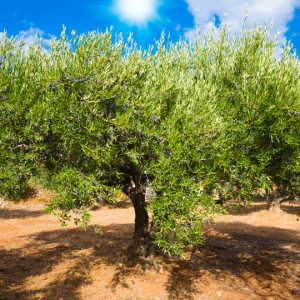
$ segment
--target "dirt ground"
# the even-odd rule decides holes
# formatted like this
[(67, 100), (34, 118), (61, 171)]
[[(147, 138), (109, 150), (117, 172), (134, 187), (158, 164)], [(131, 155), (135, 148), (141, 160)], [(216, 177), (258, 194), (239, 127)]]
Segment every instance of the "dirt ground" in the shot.
[(70, 222), (67, 232), (60, 227), (60, 223), (53, 215), (43, 214), (42, 208), (46, 207), (47, 198), (40, 197), (22, 200), (18, 205), (13, 205), (10, 211), (0, 211), (0, 299), (44, 299), (66, 300), (121, 299), (125, 300), (168, 299), (256, 299), (281, 300), (300, 299), (300, 219), (296, 209), (286, 204), (282, 205), (283, 212), (279, 215), (267, 212), (265, 203), (254, 203), (254, 208), (248, 206), (239, 211), (231, 210), (229, 216), (216, 218), (217, 225), (204, 225), (204, 232), (207, 239), (205, 244), (197, 249), (186, 247), (187, 261), (179, 261), (162, 254), (158, 254), (163, 262), (163, 272), (159, 273), (151, 269), (144, 272), (141, 267), (133, 264), (118, 264), (118, 257), (130, 243), (134, 228), (134, 210), (128, 199), (115, 205), (104, 205), (90, 208), (93, 217), (91, 225), (101, 225), (106, 229), (103, 235), (91, 232), (91, 226), (86, 231)]

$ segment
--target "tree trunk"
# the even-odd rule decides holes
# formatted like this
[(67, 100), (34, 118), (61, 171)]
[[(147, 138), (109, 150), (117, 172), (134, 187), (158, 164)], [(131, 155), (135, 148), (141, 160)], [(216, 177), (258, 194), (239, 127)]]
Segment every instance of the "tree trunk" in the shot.
[(149, 218), (148, 213), (146, 210), (145, 193), (145, 189), (141, 187), (140, 189), (136, 188), (132, 189), (130, 194), (130, 198), (133, 204), (135, 212), (135, 225), (134, 238), (145, 237), (146, 237), (148, 233), (149, 223)]
[(222, 206), (223, 206), (224, 200), (221, 194), (222, 193), (217, 194), (219, 195), (219, 200), (218, 198), (215, 202), (215, 204), (219, 205), (218, 204)]
[(269, 211), (279, 213), (281, 212), (280, 206), (280, 202), (277, 196), (277, 194), (275, 190), (274, 190), (270, 192), (268, 190), (266, 198), (269, 207)]
[(153, 265), (158, 271), (161, 271), (161, 266), (160, 262), (156, 256), (155, 251), (157, 247), (153, 242), (155, 239), (155, 225), (153, 224), (149, 225), (149, 217), (146, 208), (145, 196), (146, 188), (143, 186), (135, 186), (135, 187), (126, 188), (125, 192), (130, 198), (133, 204), (135, 212), (135, 229), (132, 243), (125, 252), (121, 260), (121, 261), (128, 260), (132, 260), (139, 261), (146, 269), (149, 265)]
[(152, 242), (154, 241), (155, 235), (153, 223), (151, 226), (149, 231), (149, 218), (148, 213), (146, 209), (145, 195), (146, 189), (143, 187), (138, 188), (138, 187), (132, 189), (130, 194), (130, 198), (133, 204), (135, 212), (135, 229), (133, 238), (133, 242), (128, 250), (128, 254), (132, 255), (137, 256), (147, 257), (154, 254), (154, 250), (155, 246)]

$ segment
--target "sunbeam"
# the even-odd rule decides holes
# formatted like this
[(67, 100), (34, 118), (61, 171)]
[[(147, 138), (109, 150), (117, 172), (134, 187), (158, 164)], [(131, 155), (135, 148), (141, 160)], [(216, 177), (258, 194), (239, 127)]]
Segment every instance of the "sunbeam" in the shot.
[(112, 9), (117, 16), (123, 21), (131, 25), (136, 25), (140, 28), (141, 27), (146, 27), (147, 21), (152, 20), (155, 18), (159, 18), (156, 12), (157, 8), (158, 1), (154, 0), (115, 0)]

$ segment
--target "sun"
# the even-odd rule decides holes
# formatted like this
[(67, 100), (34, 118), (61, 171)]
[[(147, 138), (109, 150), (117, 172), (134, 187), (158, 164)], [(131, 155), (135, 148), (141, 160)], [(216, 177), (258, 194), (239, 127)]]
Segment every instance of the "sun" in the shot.
[(143, 20), (148, 17), (151, 12), (153, 5), (152, 6), (153, 1), (149, 0), (122, 0), (121, 3), (120, 8), (127, 17), (133, 20), (134, 20), (138, 21)]
[(136, 24), (140, 28), (142, 24), (145, 28), (145, 26), (148, 20), (152, 20), (155, 17), (157, 17), (156, 10), (156, 0), (116, 0), (112, 9), (122, 20), (131, 25)]

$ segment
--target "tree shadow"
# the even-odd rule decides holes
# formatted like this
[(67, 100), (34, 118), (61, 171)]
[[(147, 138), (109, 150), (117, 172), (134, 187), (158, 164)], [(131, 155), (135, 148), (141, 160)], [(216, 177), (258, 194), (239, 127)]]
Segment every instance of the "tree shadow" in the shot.
[(41, 210), (35, 210), (17, 209), (12, 209), (14, 210), (5, 211), (1, 211), (0, 214), (0, 219), (24, 219), (33, 218), (37, 218), (43, 215), (45, 213)]
[(195, 299), (195, 294), (200, 292), (198, 284), (195, 283), (198, 281), (198, 277), (197, 277), (193, 267), (189, 262), (176, 262), (176, 265), (174, 262), (169, 273), (168, 280), (166, 286), (166, 290), (169, 292), (168, 299), (184, 299), (191, 300)]
[[(38, 278), (48, 273), (47, 272), (47, 265), (51, 265), (50, 270), (59, 264), (63, 260), (62, 256), (70, 250), (66, 247), (59, 246), (52, 249), (46, 249), (42, 251), (36, 251), (34, 254), (31, 249), (31, 253), (24, 256), (24, 251), (28, 250), (27, 248), (17, 249), (20, 251), (8, 251), (0, 250), (0, 255), (2, 262), (0, 269), (0, 275), (2, 275), (0, 282), (2, 296), (1, 299), (71, 299), (81, 299), (81, 298), (75, 287), (91, 283), (91, 279), (86, 276), (82, 276), (75, 271), (84, 263), (88, 264), (84, 257), (82, 262), (74, 264), (73, 268), (66, 271), (64, 278), (51, 278), (51, 284), (44, 286)], [(37, 278), (36, 284), (32, 283), (28, 287), (28, 282), (32, 277)], [(33, 250), (37, 250), (36, 245), (31, 245)], [(38, 287), (39, 283), (42, 287)], [(31, 285), (35, 285), (34, 289)], [(74, 288), (70, 288), (72, 284)]]
[[(187, 260), (178, 262), (172, 258), (173, 263), (169, 273), (166, 288), (169, 294), (169, 299), (194, 299), (194, 295), (203, 293), (203, 288), (210, 283), (221, 283), (221, 289), (235, 292), (239, 295), (242, 287), (264, 300), (268, 297), (276, 299), (292, 299), (287, 295), (300, 295), (300, 236), (298, 230), (281, 229), (270, 226), (256, 226), (243, 223), (233, 222), (220, 227), (205, 225), (204, 234), (206, 238), (206, 243), (198, 247), (186, 247)], [(250, 293), (243, 298), (252, 298)], [(227, 229), (231, 226), (232, 230)], [(236, 229), (241, 227), (243, 230)]]
[[(207, 240), (205, 244), (197, 248), (191, 247), (186, 247), (187, 261), (178, 261), (166, 255), (158, 254), (163, 263), (167, 280), (165, 287), (168, 293), (168, 299), (194, 299), (196, 293), (201, 294), (207, 280), (219, 282), (221, 279), (223, 285), (235, 289), (241, 288), (241, 284), (253, 290), (254, 295), (264, 298), (267, 294), (262, 294), (262, 288), (269, 296), (273, 296), (277, 299), (287, 299), (285, 293), (295, 293), (290, 284), (291, 277), (294, 285), (300, 286), (300, 274), (299, 270), (300, 256), (296, 249), (300, 240), (299, 231), (265, 226), (256, 226), (234, 222), (226, 224), (233, 227), (231, 231), (225, 226), (206, 226), (204, 230)], [(113, 224), (104, 227), (105, 231), (103, 235), (93, 233), (89, 226), (85, 232), (82, 228), (73, 228), (66, 231), (62, 229), (45, 231), (35, 234), (26, 235), (29, 239), (29, 243), (20, 248), (9, 250), (0, 249), (0, 296), (3, 292), (3, 299), (81, 299), (80, 288), (92, 284), (93, 279), (92, 269), (102, 267), (113, 267), (115, 271), (109, 285), (110, 290), (114, 292), (118, 287), (129, 288), (128, 279), (133, 276), (142, 277), (146, 270), (135, 261), (119, 263), (119, 257), (131, 242), (135, 224)], [(254, 290), (249, 281), (252, 277), (263, 287)], [(281, 290), (276, 290), (273, 284), (281, 286)], [(292, 245), (296, 250), (287, 249)], [(243, 231), (233, 229), (243, 227)]]
[[(91, 226), (86, 232), (81, 228), (68, 229), (67, 231), (61, 229), (50, 231), (46, 231), (36, 234), (26, 235), (30, 242), (21, 248), (13, 249), (9, 251), (0, 249), (0, 291), (3, 295), (0, 299), (61, 299), (83, 299), (79, 291), (80, 287), (91, 284), (93, 280), (90, 274), (90, 270), (94, 267), (100, 265), (115, 265), (116, 255), (120, 254), (122, 250), (119, 246), (130, 242), (134, 228), (133, 224), (112, 224), (105, 227), (105, 234), (102, 235), (91, 232)], [(62, 269), (58, 277), (55, 273), (54, 269)], [(45, 276), (49, 283), (45, 284)]]
[(115, 203), (111, 202), (112, 203), (106, 202), (100, 202), (96, 205), (92, 205), (89, 209), (91, 211), (96, 211), (100, 210), (104, 208), (113, 209), (125, 209), (131, 207), (133, 207), (131, 200), (129, 198), (122, 201), (116, 201)]
[[(237, 208), (230, 208), (230, 206), (226, 206), (226, 208), (230, 215), (247, 215), (264, 210), (267, 211), (269, 210), (268, 204), (266, 202), (260, 201), (253, 201), (253, 208), (249, 205), (245, 205)], [(300, 214), (300, 209), (299, 205), (297, 205), (295, 201), (288, 203), (290, 202), (283, 202), (280, 207), (282, 211), (289, 214), (298, 215)]]

